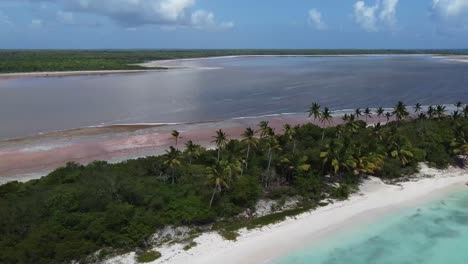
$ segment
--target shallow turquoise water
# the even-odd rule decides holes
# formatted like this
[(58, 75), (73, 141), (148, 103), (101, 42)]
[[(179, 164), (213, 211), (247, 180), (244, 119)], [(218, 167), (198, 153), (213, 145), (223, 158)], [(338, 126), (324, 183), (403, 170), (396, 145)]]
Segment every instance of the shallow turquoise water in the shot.
[(280, 259), (276, 264), (336, 264), (340, 263), (355, 264), (373, 263), (378, 264), (413, 264), (417, 263), (432, 264), (441, 264), (445, 263), (456, 264), (468, 264), (468, 192), (460, 192), (418, 207), (404, 210), (383, 219), (379, 219), (370, 224), (366, 224), (358, 230), (333, 237), (319, 246), (315, 245)]

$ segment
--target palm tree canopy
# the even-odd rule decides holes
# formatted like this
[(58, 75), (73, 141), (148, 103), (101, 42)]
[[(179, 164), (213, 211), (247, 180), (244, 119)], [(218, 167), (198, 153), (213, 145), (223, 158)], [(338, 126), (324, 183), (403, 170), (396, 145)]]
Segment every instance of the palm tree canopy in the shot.
[(379, 117), (384, 115), (384, 111), (385, 112), (383, 107), (382, 106), (377, 109), (377, 114)]
[(331, 123), (333, 118), (332, 117), (332, 113), (329, 109), (328, 107), (325, 107), (321, 115), (321, 122), (324, 123), (326, 122)]
[(317, 103), (313, 103), (309, 109), (308, 114), (309, 112), (309, 117), (313, 117), (312, 116), (316, 119), (321, 117), (321, 111), (320, 113), (321, 106)]
[(228, 141), (227, 136), (227, 134), (220, 129), (221, 130), (216, 131), (216, 136), (213, 136), (214, 140), (213, 139), (212, 143), (215, 143), (218, 148), (222, 148), (225, 147)]
[(405, 104), (401, 101), (400, 100), (394, 108), (393, 114), (396, 115), (397, 119), (397, 120), (401, 120), (409, 116), (409, 112), (408, 112)]

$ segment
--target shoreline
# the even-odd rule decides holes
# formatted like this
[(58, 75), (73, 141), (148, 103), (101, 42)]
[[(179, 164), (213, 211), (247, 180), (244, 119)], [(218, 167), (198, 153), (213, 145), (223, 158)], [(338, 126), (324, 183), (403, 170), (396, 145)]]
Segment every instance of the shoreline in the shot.
[(154, 72), (172, 70), (207, 70), (218, 69), (220, 68), (206, 67), (202, 67), (174, 65), (167, 65), (167, 63), (182, 62), (198, 61), (202, 60), (219, 59), (253, 58), (272, 57), (276, 57), (280, 58), (285, 57), (355, 57), (402, 56), (431, 56), (435, 59), (443, 59), (452, 62), (468, 62), (468, 55), (459, 55), (427, 54), (423, 53), (419, 54), (364, 54), (334, 54), (312, 55), (302, 55), (298, 54), (282, 55), (232, 55), (208, 57), (186, 58), (163, 60), (156, 60), (133, 64), (134, 65), (149, 68), (159, 67), (162, 69), (149, 69), (127, 70), (94, 70), (72, 71), (61, 71), (37, 72), (0, 73), (0, 80), (16, 79), (23, 78), (36, 78), (59, 77), (88, 76), (122, 74), (141, 73)]
[(93, 71), (95, 70), (83, 71), (63, 71), (41, 72), (35, 72), (13, 73), (0, 73), (0, 80), (16, 79), (25, 78), (37, 78), (58, 77), (62, 77), (85, 76), (95, 76), (104, 75), (125, 74), (140, 73), (155, 72), (166, 71), (166, 69), (143, 69), (139, 70), (99, 70)]
[[(243, 263), (272, 263), (280, 258), (305, 248), (309, 248), (340, 234), (359, 229), (387, 215), (398, 212), (404, 209), (416, 207), (458, 191), (467, 190), (465, 184), (468, 180), (468, 172), (462, 169), (452, 168), (445, 170), (432, 169), (422, 164), (421, 172), (416, 175), (420, 177), (415, 181), (404, 182), (399, 185), (388, 185), (373, 177), (363, 183), (358, 193), (353, 195), (347, 200), (334, 203), (286, 220), (280, 223), (253, 230), (241, 230), (238, 240), (234, 242), (224, 240), (217, 234), (213, 232), (205, 233), (194, 240), (198, 245), (187, 251), (183, 250), (183, 244), (168, 245), (154, 248), (162, 253), (162, 257), (151, 263), (158, 264), (166, 263), (177, 264), (187, 263), (202, 264), (209, 264), (222, 263), (226, 264)], [(113, 264), (135, 264), (135, 252), (127, 254), (109, 259), (104, 263)]]
[[(173, 143), (172, 130), (178, 130), (183, 138), (179, 142), (182, 146), (189, 140), (206, 148), (213, 147), (212, 137), (216, 130), (221, 129), (227, 133), (230, 139), (238, 139), (247, 127), (257, 128), (257, 124), (261, 121), (269, 121), (271, 126), (280, 134), (283, 130), (283, 124), (302, 125), (309, 123), (322, 126), (320, 122), (307, 117), (306, 113), (299, 113), (232, 119), (216, 121), (174, 124), (166, 125), (154, 124), (122, 125), (103, 127), (95, 127), (53, 132), (31, 137), (6, 140), (0, 140), (0, 185), (16, 180), (23, 181), (41, 178), (56, 169), (63, 166), (68, 162), (77, 162), (85, 165), (96, 160), (101, 160), (113, 163), (137, 158), (164, 154)], [(343, 123), (340, 112), (335, 115), (332, 125), (327, 123), (326, 127), (335, 126)], [(377, 116), (368, 120), (369, 125), (379, 122)], [(383, 119), (379, 121), (387, 121)]]

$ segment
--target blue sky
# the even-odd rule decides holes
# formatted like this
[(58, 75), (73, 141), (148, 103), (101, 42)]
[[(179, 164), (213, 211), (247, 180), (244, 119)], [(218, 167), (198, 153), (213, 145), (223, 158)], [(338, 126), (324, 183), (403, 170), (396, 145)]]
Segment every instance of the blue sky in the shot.
[(468, 48), (468, 0), (288, 0), (139, 0), (0, 0), (0, 48), (189, 48), (405, 48)]

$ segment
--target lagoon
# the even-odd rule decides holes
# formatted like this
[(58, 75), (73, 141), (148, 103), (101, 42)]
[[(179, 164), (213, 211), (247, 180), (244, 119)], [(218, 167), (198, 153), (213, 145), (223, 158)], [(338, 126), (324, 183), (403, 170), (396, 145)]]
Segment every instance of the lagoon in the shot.
[(416, 208), (406, 209), (361, 227), (349, 232), (334, 236), (327, 241), (321, 241), (320, 246), (316, 245), (291, 254), (279, 260), (275, 264), (304, 264), (308, 263), (321, 264), (333, 264), (344, 263), (351, 264), (374, 263), (378, 264), (405, 263), (411, 263), (438, 264), (442, 263), (461, 264), (467, 263), (468, 225), (468, 191), (454, 193)]
[(118, 124), (195, 122), (284, 113), (305, 112), (312, 101), (319, 101), (335, 110), (369, 106), (392, 107), (396, 101), (401, 100), (408, 104), (419, 102), (423, 104), (451, 104), (457, 101), (468, 101), (467, 77), (468, 63), (450, 61), (426, 55), (400, 56), (368, 56), (322, 57), (242, 57), (194, 60), (174, 62), (180, 66), (200, 67), (205, 69), (172, 70), (159, 72), (115, 75), (18, 79), (0, 79), (0, 139), (24, 137), (39, 133), (83, 127)]

